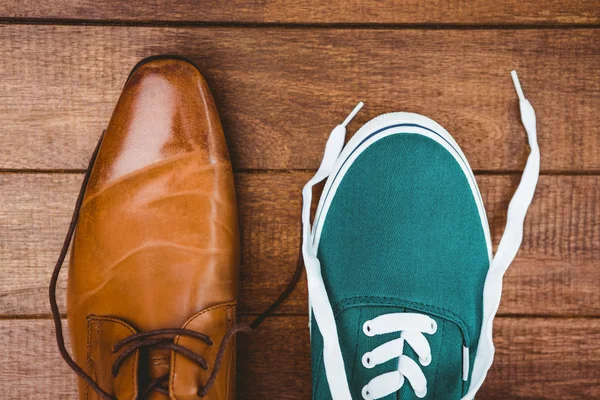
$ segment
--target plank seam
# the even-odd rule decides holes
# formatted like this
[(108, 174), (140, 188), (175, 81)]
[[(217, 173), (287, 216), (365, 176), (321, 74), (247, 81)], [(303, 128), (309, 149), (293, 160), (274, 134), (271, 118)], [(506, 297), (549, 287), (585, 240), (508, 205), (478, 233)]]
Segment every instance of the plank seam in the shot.
[(548, 29), (600, 29), (600, 23), (581, 23), (583, 24), (553, 22), (529, 24), (518, 23), (488, 24), (466, 23), (439, 23), (435, 24), (429, 23), (336, 23), (274, 22), (252, 22), (230, 21), (180, 21), (168, 20), (162, 21), (140, 20), (100, 20), (78, 19), (55, 19), (8, 17), (0, 17), (0, 24), (13, 25), (49, 25), (72, 26), (113, 26), (136, 27), (202, 28), (232, 28), (269, 29), (273, 28), (288, 29), (325, 29), (358, 30), (362, 29), (375, 30), (404, 30), (408, 29), (431, 30), (525, 30)]

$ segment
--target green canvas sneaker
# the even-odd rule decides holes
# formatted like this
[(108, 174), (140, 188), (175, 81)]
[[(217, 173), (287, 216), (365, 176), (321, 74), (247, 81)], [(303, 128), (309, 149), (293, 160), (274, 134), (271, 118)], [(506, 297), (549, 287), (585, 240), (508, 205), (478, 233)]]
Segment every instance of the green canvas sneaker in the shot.
[[(362, 106), (361, 102), (345, 121), (331, 132), (320, 169), (303, 189), (303, 254), (307, 272), (310, 310), (313, 383), (313, 399), (472, 399), (481, 385), (493, 360), (492, 323), (500, 301), (503, 274), (518, 251), (522, 238), (523, 222), (537, 183), (540, 162), (533, 108), (524, 97), (514, 71), (513, 77), (520, 100), (522, 120), (527, 131), (531, 152), (520, 184), (510, 204), (505, 232), (494, 257), (484, 205), (472, 171), (462, 151), (447, 131), (431, 119), (412, 113), (393, 113), (380, 116), (366, 123), (344, 147), (345, 127)], [(312, 225), (310, 215), (313, 186), (327, 178)]]

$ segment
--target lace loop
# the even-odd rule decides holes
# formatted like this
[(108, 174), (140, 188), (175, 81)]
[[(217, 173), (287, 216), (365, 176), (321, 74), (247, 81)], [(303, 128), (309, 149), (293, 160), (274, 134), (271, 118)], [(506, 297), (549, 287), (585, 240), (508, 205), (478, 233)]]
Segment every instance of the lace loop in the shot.
[(403, 375), (408, 381), (411, 385), (417, 397), (422, 398), (426, 396), (427, 392), (427, 381), (425, 376), (422, 370), (418, 364), (411, 358), (405, 355), (401, 355), (399, 360), (398, 369), (399, 373)]
[(367, 385), (363, 387), (362, 392), (363, 399), (368, 400), (375, 400), (386, 396), (386, 395), (382, 388), (392, 388), (391, 393), (397, 392), (404, 385), (405, 377), (397, 370), (382, 374), (372, 379)]
[(367, 321), (363, 324), (363, 332), (368, 336), (373, 336), (407, 330), (417, 330), (421, 332), (433, 334), (437, 329), (437, 324), (435, 320), (426, 315), (418, 313), (391, 313), (381, 315), (371, 320)]
[(164, 329), (138, 333), (127, 337), (121, 340), (115, 344), (112, 351), (115, 353), (121, 348), (127, 344), (140, 339), (145, 339), (153, 336), (166, 335), (176, 335), (192, 337), (204, 341), (208, 346), (212, 346), (214, 344), (212, 340), (207, 335), (197, 332), (185, 329), (177, 328), (170, 328)]
[(404, 338), (398, 338), (391, 341), (385, 343), (377, 347), (371, 351), (364, 354), (362, 358), (363, 366), (369, 369), (373, 368), (378, 365), (399, 357), (403, 353), (404, 343)]
[(184, 329), (160, 329), (158, 330), (144, 332), (132, 335), (118, 342), (113, 348), (112, 352), (115, 353), (128, 344), (133, 343), (132, 345), (126, 347), (124, 351), (117, 357), (113, 363), (111, 370), (113, 377), (116, 377), (121, 366), (130, 355), (143, 348), (154, 348), (169, 349), (179, 353), (194, 361), (204, 370), (208, 370), (208, 364), (207, 360), (186, 348), (172, 343), (173, 337), (168, 337), (152, 338), (155, 336), (175, 335), (192, 337), (201, 340), (209, 346), (213, 346), (213, 342), (207, 335), (193, 331)]
[(398, 369), (375, 377), (364, 387), (362, 392), (364, 400), (375, 400), (389, 395), (398, 391), (403, 385), (406, 377), (418, 398), (426, 397), (427, 389), (427, 381), (421, 367), (412, 359), (403, 354), (405, 344), (409, 345), (419, 357), (422, 366), (428, 366), (431, 361), (431, 349), (429, 343), (424, 334), (434, 335), (438, 327), (435, 320), (426, 315), (417, 313), (387, 313), (368, 321), (363, 324), (363, 333), (370, 337), (392, 333), (401, 332), (400, 338), (396, 338), (381, 345), (363, 355), (363, 365), (367, 368), (372, 368), (398, 357)]

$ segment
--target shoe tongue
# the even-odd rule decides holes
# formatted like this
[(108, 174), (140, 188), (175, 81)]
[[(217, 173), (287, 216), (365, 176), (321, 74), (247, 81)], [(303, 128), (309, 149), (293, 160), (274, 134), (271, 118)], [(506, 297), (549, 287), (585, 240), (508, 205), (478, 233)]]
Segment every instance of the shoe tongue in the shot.
[[(147, 384), (170, 373), (171, 351), (167, 349), (152, 349), (147, 352), (147, 361), (144, 366), (145, 370), (140, 375), (147, 378), (148, 380)], [(155, 394), (156, 399), (168, 398), (163, 394), (154, 391), (151, 393)], [(162, 384), (162, 388), (168, 388), (168, 381)]]
[[(364, 323), (381, 315), (393, 313), (423, 313), (434, 319), (437, 324), (437, 331), (433, 334), (424, 334), (430, 346), (432, 358), (431, 363), (427, 366), (421, 365), (418, 356), (406, 341), (402, 353), (414, 360), (419, 366), (423, 372), (427, 381), (427, 399), (441, 398), (446, 399), (461, 399), (463, 391), (462, 369), (463, 365), (463, 338), (460, 328), (451, 320), (403, 307), (363, 306), (346, 310), (338, 316), (338, 325), (344, 358), (353, 398), (362, 398), (362, 389), (372, 379), (380, 375), (397, 370), (399, 358), (395, 358), (370, 369), (363, 366), (362, 357), (366, 353), (385, 343), (400, 337), (401, 332), (397, 332), (369, 337), (364, 334), (363, 329)], [(407, 378), (398, 393), (384, 397), (384, 399), (418, 399)]]

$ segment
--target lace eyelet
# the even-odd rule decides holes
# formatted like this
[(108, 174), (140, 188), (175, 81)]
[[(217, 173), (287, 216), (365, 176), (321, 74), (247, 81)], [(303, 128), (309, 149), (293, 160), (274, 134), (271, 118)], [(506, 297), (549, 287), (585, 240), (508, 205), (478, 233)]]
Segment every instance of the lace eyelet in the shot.
[(431, 319), (431, 325), (429, 334), (435, 334), (437, 330), (437, 322), (433, 319)]
[(432, 358), (430, 354), (427, 358), (423, 358), (419, 357), (419, 362), (420, 362), (422, 366), (429, 366), (431, 364)]
[(373, 400), (373, 399), (370, 395), (370, 393), (368, 387), (369, 386), (364, 386), (362, 390), (362, 396), (364, 400)]
[(369, 351), (362, 356), (362, 363), (365, 368), (371, 369), (375, 367), (375, 364), (372, 363), (371, 357), (371, 353)]
[(370, 322), (371, 321), (366, 321), (363, 325), (363, 331), (365, 335), (371, 337), (375, 336), (369, 324)]

